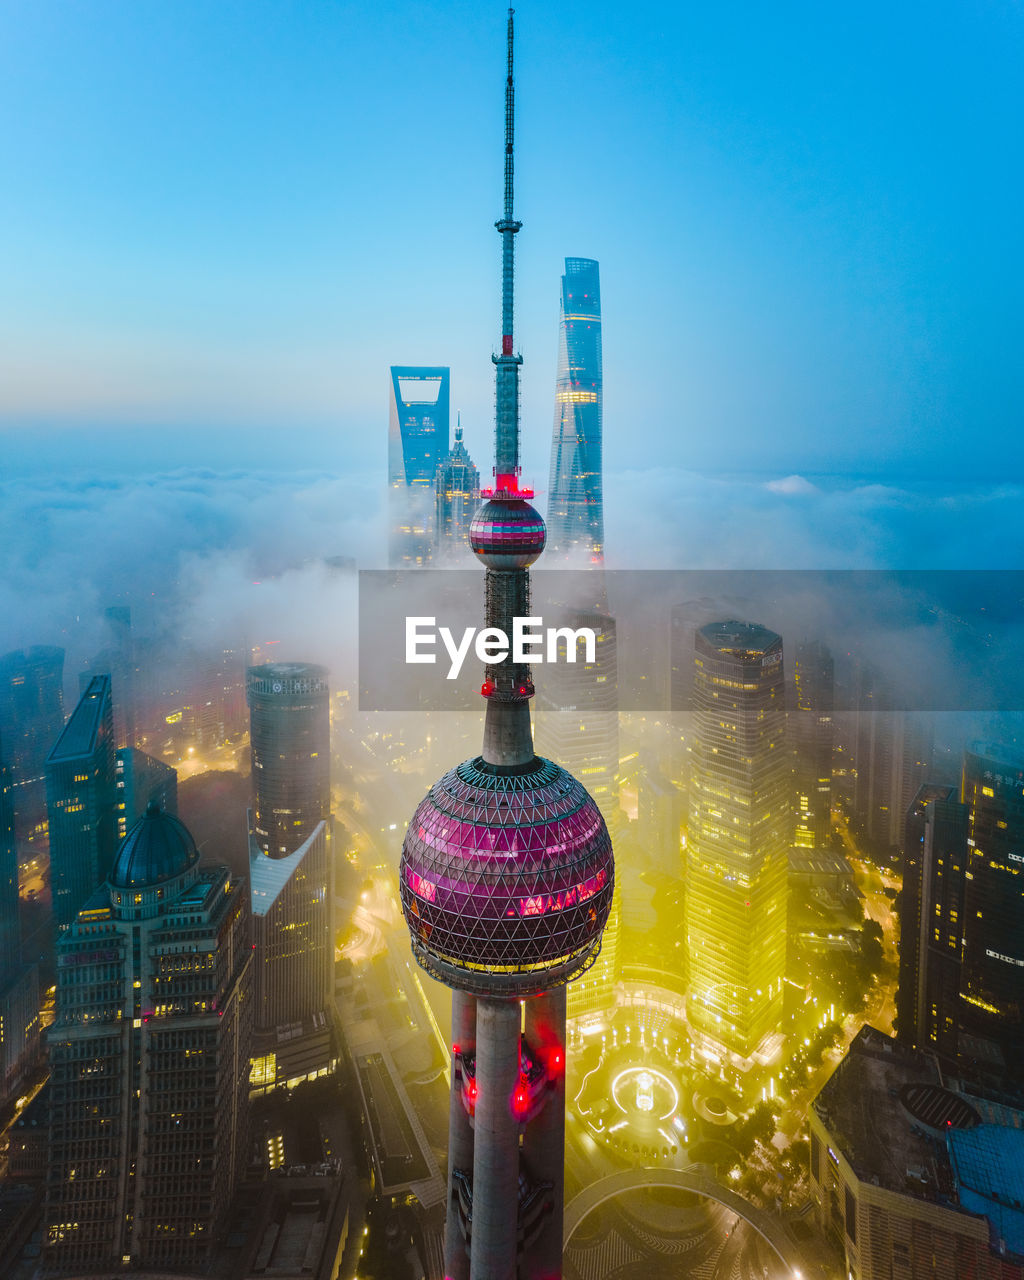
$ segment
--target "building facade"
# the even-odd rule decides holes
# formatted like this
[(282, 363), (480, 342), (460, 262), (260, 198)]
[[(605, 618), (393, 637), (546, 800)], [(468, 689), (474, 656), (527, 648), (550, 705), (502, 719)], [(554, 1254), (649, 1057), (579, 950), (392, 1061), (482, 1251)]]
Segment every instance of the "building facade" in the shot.
[(232, 1194), (247, 1157), (247, 1090), (252, 952), (247, 890), (244, 881), (232, 881), (226, 867), (201, 867), (195, 843), (182, 824), (152, 805), (120, 845), (108, 882), (91, 895), (58, 943), (56, 1019), (50, 1034), (52, 1120), (46, 1198), (44, 1261), (56, 1270), (76, 1272), (100, 1268), (201, 1269), (224, 1234)]
[(782, 638), (759, 624), (728, 621), (706, 625), (697, 632), (695, 643), (694, 730), (691, 764), (688, 836), (685, 869), (685, 923), (690, 1025), (705, 1041), (706, 1052), (719, 1057), (722, 1069), (741, 1086), (756, 1053), (766, 1062), (778, 1045), (785, 971), (788, 855), (792, 840), (790, 763), (785, 741), (785, 699)]
[(592, 259), (566, 258), (561, 284), (559, 348), (549, 486), (549, 500), (547, 522), (549, 555), (582, 563), (603, 563), (604, 554), (603, 491), (603, 371), (599, 263)]
[(60, 929), (66, 929), (75, 918), (79, 909), (105, 879), (112, 865), (117, 838), (116, 817), (116, 765), (110, 677), (103, 674), (92, 678), (46, 760), (46, 787), (49, 824), (50, 866), (54, 921)]
[(449, 367), (392, 366), (390, 370), (390, 394), (388, 451), (389, 515), (389, 565), (393, 568), (421, 567), (430, 561), (434, 538), (435, 495), (434, 486), (437, 468), (448, 452), (450, 433), (450, 371)]

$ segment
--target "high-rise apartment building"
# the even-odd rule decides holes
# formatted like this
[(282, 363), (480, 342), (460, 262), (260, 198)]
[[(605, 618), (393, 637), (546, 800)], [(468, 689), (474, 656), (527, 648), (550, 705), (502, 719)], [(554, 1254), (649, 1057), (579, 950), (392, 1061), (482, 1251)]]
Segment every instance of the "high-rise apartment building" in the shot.
[[(403, 910), (417, 963), (452, 990), (452, 1051), (444, 1273), (449, 1280), (544, 1280), (561, 1274), (564, 1177), (566, 983), (595, 962), (615, 883), (612, 848), (601, 812), (576, 778), (534, 752), (529, 703), (534, 691), (530, 666), (507, 655), (486, 665), (481, 692), (486, 707), (482, 751), (443, 775), (418, 806), (405, 836), (399, 874)], [(504, 212), (496, 226), (502, 238), (502, 339), (496, 366), (495, 485), (471, 523), (471, 548), (486, 567), (486, 624), (511, 632), (512, 618), (528, 616), (529, 568), (545, 548), (545, 524), (519, 484), (519, 364), (513, 333), (513, 245), (520, 226), (513, 212), (513, 18), (508, 12)]]
[(786, 720), (782, 638), (759, 624), (726, 620), (701, 627), (695, 639), (694, 730), (691, 765), (686, 877), (685, 931), (689, 984), (688, 1017), (692, 1029), (705, 1039), (707, 1050), (719, 1056), (726, 1074), (741, 1086), (756, 1054), (766, 1062), (780, 1029), (785, 971), (788, 855), (792, 840), (791, 774), (785, 739)]
[(393, 366), (390, 370), (390, 398), (388, 456), (389, 505), (389, 565), (393, 568), (416, 567), (429, 563), (433, 544), (435, 504), (434, 485), (438, 465), (448, 452), (450, 424), (450, 369), (446, 367)]
[(56, 1018), (50, 1037), (52, 1115), (44, 1243), (46, 1265), (76, 1274), (97, 1269), (200, 1270), (224, 1235), (232, 1193), (247, 1157), (247, 1090), (252, 952), (246, 886), (221, 866), (200, 866), (198, 850), (185, 826), (153, 805), (122, 840), (107, 882), (92, 893), (58, 943)]
[(470, 563), (469, 527), (480, 500), (480, 486), (479, 471), (471, 459), (464, 443), (461, 424), (456, 427), (454, 444), (438, 465), (435, 481), (435, 559), (442, 564), (457, 564), (460, 560)]
[(549, 555), (600, 564), (604, 560), (602, 443), (603, 374), (599, 263), (592, 259), (566, 258), (562, 279), (558, 359), (547, 522)]
[(249, 668), (247, 683), (254, 799), (250, 827), (250, 887), (255, 939), (253, 1085), (262, 1089), (323, 1072), (333, 1059), (333, 1026), (329, 1017), (333, 971), (332, 903), (330, 851), (329, 694), (326, 669), (311, 664), (275, 663)]
[(828, 846), (831, 830), (831, 808), (834, 694), (834, 662), (827, 648), (820, 642), (805, 642), (797, 646), (794, 668), (795, 703), (788, 720), (788, 728), (794, 755), (794, 771), (796, 816), (794, 846), (811, 849), (822, 849)]
[(50, 868), (54, 921), (60, 929), (68, 927), (85, 901), (107, 877), (113, 859), (116, 841), (116, 796), (115, 751), (110, 678), (104, 674), (92, 678), (46, 760), (47, 807), (49, 818)]

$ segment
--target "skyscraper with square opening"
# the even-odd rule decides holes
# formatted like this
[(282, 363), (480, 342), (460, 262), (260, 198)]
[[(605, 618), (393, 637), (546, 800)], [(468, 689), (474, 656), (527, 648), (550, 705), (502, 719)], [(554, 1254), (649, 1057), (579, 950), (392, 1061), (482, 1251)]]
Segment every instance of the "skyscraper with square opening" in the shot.
[(429, 562), (433, 547), (435, 508), (434, 484), (438, 466), (448, 454), (450, 423), (450, 371), (448, 367), (392, 366), (390, 370), (390, 402), (388, 448), (389, 514), (389, 565), (393, 568), (420, 567)]

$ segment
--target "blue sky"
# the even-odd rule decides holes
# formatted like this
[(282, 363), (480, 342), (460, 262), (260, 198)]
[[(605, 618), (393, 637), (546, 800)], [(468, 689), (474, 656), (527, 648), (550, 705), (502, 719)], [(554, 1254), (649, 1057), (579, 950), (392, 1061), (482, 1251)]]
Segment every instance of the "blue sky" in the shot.
[[(566, 2), (517, 8), (519, 281), (518, 340), (525, 356), (523, 422), (526, 469), (543, 488), (551, 428), (559, 275), (565, 254), (600, 259), (604, 311), (606, 466), (983, 480), (1021, 478), (1021, 77), (1024, 13), (1017, 3), (642, 5)], [(6, 183), (0, 215), (0, 425), (12, 460), (39, 444), (53, 457), (112, 459), (124, 465), (220, 465), (253, 449), (276, 464), (383, 471), (388, 364), (449, 363), (471, 451), (487, 466), (493, 397), (490, 352), (498, 337), (498, 273), (504, 8), (499, 4), (311, 3), (6, 0), (0, 15), (0, 156)]]

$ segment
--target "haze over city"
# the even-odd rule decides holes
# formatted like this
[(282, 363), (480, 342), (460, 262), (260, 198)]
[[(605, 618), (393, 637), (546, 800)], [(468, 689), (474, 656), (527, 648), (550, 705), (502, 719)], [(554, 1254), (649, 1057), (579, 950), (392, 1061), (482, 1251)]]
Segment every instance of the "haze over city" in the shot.
[[(8, 180), (0, 327), (0, 1247), (15, 1280), (146, 1274), (228, 1280), (311, 1275), (326, 1280), (1024, 1280), (1024, 723), (1020, 309), (1024, 17), (1016, 6), (778, 7), (420, 4), (12, 0), (0, 16), (0, 150)], [(490, 643), (544, 617), (545, 658)], [(410, 622), (454, 656), (427, 666), (409, 658)]]

